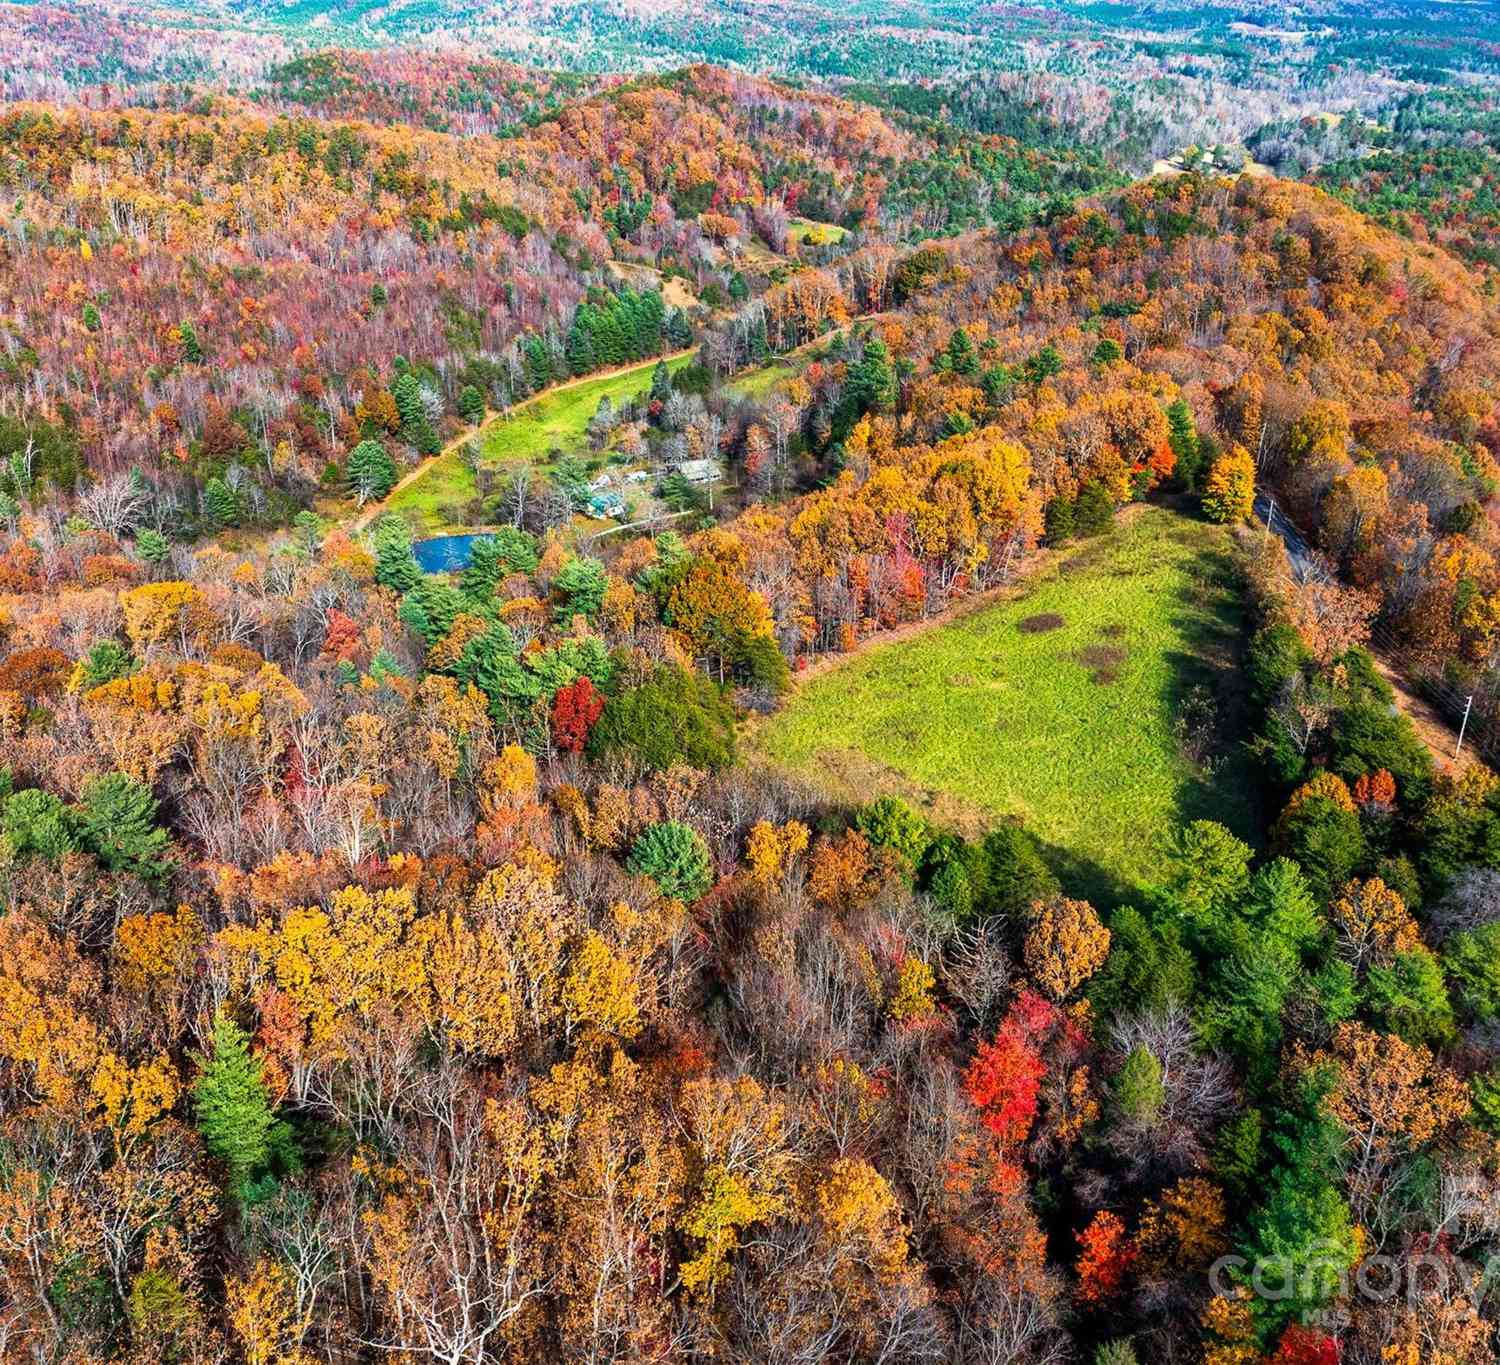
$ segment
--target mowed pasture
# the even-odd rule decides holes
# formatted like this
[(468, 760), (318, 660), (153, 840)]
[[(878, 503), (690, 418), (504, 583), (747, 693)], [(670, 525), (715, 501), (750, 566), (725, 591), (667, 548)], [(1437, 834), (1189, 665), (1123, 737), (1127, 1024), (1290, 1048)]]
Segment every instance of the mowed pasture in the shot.
[[(748, 741), (751, 759), (797, 771), (838, 798), (859, 802), (884, 793), (904, 795), (940, 823), (975, 832), (1003, 818), (1017, 817), (1037, 836), (1067, 889), (1109, 902), (1160, 876), (1161, 860), (1176, 830), (1188, 819), (1215, 818), (1248, 840), (1256, 827), (1246, 755), (1238, 741), (1240, 698), (1238, 666), (1244, 627), (1238, 574), (1228, 533), (1164, 507), (1134, 508), (1105, 535), (1055, 553), (1017, 595), (887, 644), (874, 643), (800, 685), (784, 709), (755, 728)], [(1209, 755), (1187, 752), (1210, 732), (1216, 736)]]
[[(585, 455), (588, 450), (587, 428), (603, 396), (619, 406), (649, 390), (657, 359), (652, 358), (629, 367), (562, 383), (516, 405), (509, 414), (489, 417), (473, 439), (478, 440), (481, 462), (496, 467), (530, 464), (544, 472), (555, 463), (554, 455)], [(424, 534), (464, 524), (464, 510), (476, 495), (476, 480), (457, 446), (431, 461), (421, 475), (389, 498), (386, 509), (404, 516)], [(693, 355), (687, 352), (667, 361), (673, 374), (692, 362)]]
[[(629, 368), (560, 385), (517, 405), (511, 415), (498, 418), (486, 427), (481, 437), (481, 459), (501, 464), (529, 461), (541, 465), (548, 463), (551, 453), (580, 454), (587, 449), (587, 428), (605, 396), (617, 407), (649, 391), (657, 360), (653, 358)], [(691, 353), (669, 359), (668, 370), (675, 373), (693, 361)]]

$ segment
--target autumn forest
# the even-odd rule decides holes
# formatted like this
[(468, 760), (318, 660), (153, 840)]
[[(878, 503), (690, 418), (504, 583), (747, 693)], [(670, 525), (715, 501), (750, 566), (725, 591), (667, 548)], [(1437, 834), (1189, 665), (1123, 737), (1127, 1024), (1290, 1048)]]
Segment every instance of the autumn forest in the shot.
[(1500, 15), (1491, 4), (1004, 5), (428, 0), (117, 5), (51, 0), (0, 7), (0, 1362), (196, 1364), (1483, 1365), (1500, 1356), (1500, 511)]

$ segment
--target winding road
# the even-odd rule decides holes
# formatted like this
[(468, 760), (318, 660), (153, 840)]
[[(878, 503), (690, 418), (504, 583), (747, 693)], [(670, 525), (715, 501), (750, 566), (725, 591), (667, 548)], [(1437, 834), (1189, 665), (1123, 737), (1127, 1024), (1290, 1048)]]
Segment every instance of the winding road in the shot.
[(593, 372), (550, 386), (503, 410), (489, 411), (479, 423), (466, 428), (442, 447), (438, 452), (420, 462), (400, 479), (379, 502), (370, 504), (352, 523), (350, 532), (356, 534), (365, 529), (393, 497), (426, 474), (433, 466), (498, 421), (507, 420), (530, 406), (582, 385), (623, 376), (638, 371), (654, 368), (659, 361), (671, 362), (694, 352), (693, 346), (627, 365)]

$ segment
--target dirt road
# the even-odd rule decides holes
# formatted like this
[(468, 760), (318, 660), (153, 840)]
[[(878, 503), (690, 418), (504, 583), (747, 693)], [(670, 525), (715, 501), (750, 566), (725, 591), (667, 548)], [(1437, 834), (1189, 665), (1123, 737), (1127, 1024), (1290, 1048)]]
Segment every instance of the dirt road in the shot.
[(693, 353), (694, 348), (690, 347), (628, 365), (592, 372), (548, 387), (501, 412), (488, 412), (480, 422), (467, 428), (442, 447), (439, 452), (423, 460), (400, 479), (379, 503), (370, 504), (351, 524), (351, 533), (357, 533), (366, 528), (393, 497), (426, 474), (434, 464), (454, 452), (479, 435), (492, 424), (512, 417), (538, 402), (580, 386), (654, 368), (660, 359), (669, 362)]

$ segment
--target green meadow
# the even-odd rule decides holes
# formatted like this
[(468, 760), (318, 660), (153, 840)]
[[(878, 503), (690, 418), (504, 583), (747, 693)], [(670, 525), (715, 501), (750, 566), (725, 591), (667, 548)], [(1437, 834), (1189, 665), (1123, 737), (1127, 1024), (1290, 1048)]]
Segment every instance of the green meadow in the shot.
[[(481, 462), (495, 466), (528, 462), (545, 471), (557, 454), (580, 454), (587, 450), (587, 426), (605, 395), (618, 405), (648, 389), (657, 360), (653, 359), (617, 373), (553, 388), (517, 406), (509, 415), (490, 418), (478, 433)], [(476, 495), (475, 478), (456, 447), (435, 459), (419, 477), (388, 499), (388, 510), (407, 516), (422, 534), (464, 523), (464, 510)], [(667, 362), (673, 373), (692, 362), (693, 356), (687, 353)]]
[[(1154, 505), (1133, 511), (1108, 533), (1060, 552), (1012, 599), (986, 606), (900, 641), (873, 645), (800, 686), (788, 704), (748, 736), (749, 756), (805, 775), (839, 798), (858, 802), (886, 792), (906, 796), (939, 822), (975, 831), (1004, 817), (1017, 817), (1039, 838), (1066, 887), (1107, 901), (1151, 880), (1174, 833), (1187, 820), (1211, 817), (1249, 840), (1256, 829), (1247, 760), (1233, 736), (1239, 721), (1238, 659), (1244, 632), (1237, 573), (1228, 532)], [(1210, 773), (1189, 758), (1175, 724), (1188, 697), (1212, 700), (1221, 739)]]
[[(544, 392), (517, 409), (512, 415), (495, 420), (486, 427), (481, 438), (482, 459), (497, 464), (528, 460), (542, 466), (552, 450), (577, 454), (586, 447), (588, 422), (592, 419), (602, 397), (608, 396), (616, 406), (649, 390), (655, 359), (620, 373)], [(669, 370), (676, 373), (692, 361), (691, 353), (668, 361)]]

